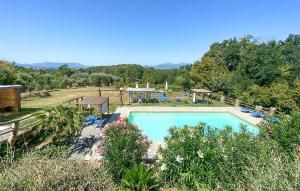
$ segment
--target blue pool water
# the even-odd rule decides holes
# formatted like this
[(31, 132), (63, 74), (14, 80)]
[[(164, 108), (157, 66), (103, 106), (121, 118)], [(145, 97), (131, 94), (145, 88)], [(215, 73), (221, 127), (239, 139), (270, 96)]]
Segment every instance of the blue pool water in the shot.
[(229, 113), (194, 113), (156, 112), (131, 112), (128, 119), (130, 123), (135, 124), (142, 130), (144, 134), (148, 136), (151, 140), (156, 141), (163, 141), (164, 137), (168, 135), (168, 129), (173, 126), (180, 127), (185, 125), (194, 126), (201, 122), (203, 122), (210, 126), (218, 129), (222, 129), (226, 126), (230, 126), (235, 131), (240, 131), (240, 125), (246, 126), (249, 131), (254, 133), (258, 133), (258, 129), (254, 126)]

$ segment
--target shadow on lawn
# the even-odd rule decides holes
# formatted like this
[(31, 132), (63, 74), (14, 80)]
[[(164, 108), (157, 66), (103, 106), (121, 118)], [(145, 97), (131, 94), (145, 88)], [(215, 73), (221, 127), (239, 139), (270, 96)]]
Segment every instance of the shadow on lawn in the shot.
[(4, 122), (12, 120), (26, 115), (31, 114), (41, 109), (42, 108), (21, 108), (21, 111), (17, 112), (10, 113), (6, 113), (0, 114), (0, 122)]

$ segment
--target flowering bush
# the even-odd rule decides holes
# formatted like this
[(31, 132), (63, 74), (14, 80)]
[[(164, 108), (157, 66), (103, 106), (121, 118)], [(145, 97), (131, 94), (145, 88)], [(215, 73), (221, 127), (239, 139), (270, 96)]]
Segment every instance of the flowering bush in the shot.
[(111, 124), (109, 126), (104, 132), (101, 132), (105, 135), (104, 140), (99, 142), (98, 150), (100, 154), (104, 156), (104, 163), (110, 170), (114, 176), (115, 180), (118, 181), (120, 180), (122, 173), (125, 168), (130, 168), (135, 163), (141, 162), (149, 147), (150, 142), (146, 136), (142, 135), (140, 131), (137, 126), (129, 123), (125, 119), (119, 118), (118, 120)]
[(239, 133), (235, 133), (229, 128), (220, 131), (206, 126), (203, 123), (195, 127), (172, 128), (169, 130), (170, 134), (165, 140), (166, 144), (164, 148), (160, 148), (158, 158), (158, 165), (160, 173), (160, 177), (170, 186), (178, 184), (188, 188), (188, 190), (215, 189), (221, 185), (224, 190), (234, 190), (233, 184), (237, 181), (246, 178), (242, 176), (242, 172), (246, 169), (249, 163), (249, 156), (257, 157), (260, 160), (267, 160), (271, 152), (275, 146), (272, 144), (253, 136), (244, 129)]

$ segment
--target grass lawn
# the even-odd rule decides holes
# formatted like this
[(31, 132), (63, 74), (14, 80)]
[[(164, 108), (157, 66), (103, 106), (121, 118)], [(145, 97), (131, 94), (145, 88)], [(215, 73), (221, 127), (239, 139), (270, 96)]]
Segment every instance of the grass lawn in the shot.
[[(24, 98), (22, 101), (22, 108), (20, 112), (16, 113), (12, 113), (5, 115), (0, 115), (0, 122), (8, 121), (25, 115), (33, 113), (45, 107), (57, 105), (77, 97), (84, 96), (97, 95), (99, 87), (86, 87), (82, 88), (63, 89), (52, 91), (50, 92), (50, 96), (46, 97), (36, 97)], [(192, 103), (190, 98), (184, 96), (183, 92), (168, 92), (166, 97), (168, 97), (171, 99), (171, 103), (134, 103), (130, 105), (135, 106), (145, 106), (149, 105), (153, 106), (198, 106), (196, 107), (203, 106), (219, 106), (217, 107), (225, 106), (229, 106), (218, 101), (214, 100), (212, 104), (196, 104)], [(115, 91), (102, 91), (102, 96), (110, 97), (110, 113), (114, 112), (117, 107), (122, 105), (121, 104), (119, 92)], [(128, 96), (127, 94), (123, 96), (123, 100), (124, 106), (128, 106)], [(175, 98), (180, 98), (185, 101), (181, 103), (175, 102)], [(100, 88), (103, 89), (113, 89), (111, 88)]]

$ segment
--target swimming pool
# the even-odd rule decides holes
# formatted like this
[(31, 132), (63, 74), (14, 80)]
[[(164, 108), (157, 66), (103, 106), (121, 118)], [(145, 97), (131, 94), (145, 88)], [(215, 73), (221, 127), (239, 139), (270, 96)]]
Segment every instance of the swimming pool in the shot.
[(194, 126), (201, 122), (203, 122), (210, 126), (218, 129), (222, 129), (226, 126), (230, 126), (235, 131), (240, 131), (240, 126), (242, 125), (246, 127), (249, 131), (254, 133), (258, 133), (258, 129), (254, 126), (229, 113), (203, 112), (196, 112), (198, 113), (191, 112), (187, 113), (179, 112), (131, 112), (128, 119), (131, 124), (137, 124), (140, 129), (142, 129), (144, 134), (148, 136), (151, 140), (156, 141), (163, 141), (164, 137), (168, 135), (168, 129), (173, 126), (180, 127), (187, 125)]

